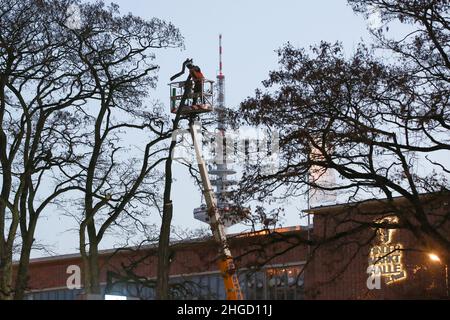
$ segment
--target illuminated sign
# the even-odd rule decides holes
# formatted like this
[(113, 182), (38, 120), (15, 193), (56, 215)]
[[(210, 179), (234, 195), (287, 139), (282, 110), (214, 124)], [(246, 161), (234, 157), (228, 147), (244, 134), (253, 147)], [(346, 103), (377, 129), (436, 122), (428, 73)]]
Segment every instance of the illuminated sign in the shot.
[[(385, 280), (388, 285), (406, 278), (407, 277), (405, 268), (402, 261), (403, 257), (403, 246), (399, 243), (393, 243), (392, 240), (395, 233), (396, 229), (379, 228), (377, 232), (379, 243), (371, 248), (369, 255), (369, 266), (372, 266)], [(389, 217), (376, 221), (376, 223), (398, 223), (398, 218), (394, 217)]]

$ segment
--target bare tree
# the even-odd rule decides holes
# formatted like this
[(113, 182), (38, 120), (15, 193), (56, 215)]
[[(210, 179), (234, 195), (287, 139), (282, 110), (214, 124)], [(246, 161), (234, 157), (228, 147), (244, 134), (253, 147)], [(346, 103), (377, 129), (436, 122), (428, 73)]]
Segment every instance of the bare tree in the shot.
[[(269, 199), (281, 189), (286, 196), (298, 197), (305, 194), (308, 188), (339, 192), (342, 201), (346, 203), (371, 197), (387, 199), (388, 212), (369, 211), (364, 218), (345, 216), (339, 225), (347, 224), (346, 234), (365, 233), (360, 246), (367, 246), (377, 229), (387, 228), (404, 230), (417, 240), (410, 249), (435, 250), (448, 262), (450, 250), (449, 224), (450, 212), (445, 206), (429, 211), (430, 203), (441, 203), (448, 189), (449, 164), (444, 155), (449, 149), (449, 110), (448, 106), (450, 66), (449, 61), (449, 6), (447, 1), (348, 1), (356, 11), (367, 15), (378, 13), (382, 22), (379, 28), (372, 30), (374, 45), (370, 47), (362, 43), (349, 58), (340, 43), (332, 44), (323, 42), (309, 50), (299, 49), (287, 44), (278, 51), (280, 69), (270, 73), (269, 79), (263, 82), (266, 91), (257, 90), (255, 96), (243, 102), (236, 119), (243, 116), (247, 123), (265, 126), (280, 133), (280, 165), (277, 172), (269, 174), (263, 173), (258, 166), (252, 167), (241, 184), (241, 192), (250, 198)], [(326, 171), (334, 171), (339, 179), (336, 185), (326, 185), (309, 175), (313, 169), (321, 175)], [(391, 22), (404, 24), (411, 31), (400, 39), (389, 39)], [(392, 215), (398, 218), (398, 222), (380, 225), (373, 220), (382, 215)], [(328, 242), (337, 236), (327, 233), (314, 241)], [(395, 200), (396, 195), (405, 197), (407, 204)], [(433, 200), (423, 198), (424, 193), (433, 193)]]
[[(157, 206), (159, 174), (157, 170), (158, 166), (164, 159), (161, 154), (166, 148), (162, 142), (171, 136), (171, 131), (165, 129), (165, 121), (161, 109), (153, 106), (145, 107), (143, 99), (148, 96), (148, 92), (156, 83), (156, 72), (158, 68), (153, 62), (155, 56), (152, 50), (162, 48), (177, 47), (182, 44), (182, 39), (177, 29), (171, 24), (155, 18), (147, 22), (131, 15), (120, 16), (116, 5), (105, 9), (102, 3), (81, 5), (81, 12), (84, 23), (81, 29), (72, 31), (76, 43), (74, 56), (82, 68), (86, 69), (93, 84), (96, 93), (89, 108), (77, 108), (77, 116), (90, 119), (92, 125), (85, 146), (85, 157), (76, 163), (80, 178), (75, 182), (83, 188), (83, 217), (80, 224), (80, 250), (84, 265), (84, 287), (86, 293), (100, 294), (100, 286), (99, 245), (108, 230), (124, 216), (134, 219), (137, 211), (136, 206)], [(145, 136), (143, 150), (137, 148), (125, 148), (126, 135)]]
[[(171, 24), (156, 18), (146, 21), (131, 15), (121, 16), (116, 5), (106, 6), (101, 2), (83, 4), (78, 1), (6, 1), (1, 2), (0, 68), (0, 135), (2, 186), (0, 201), (0, 299), (23, 298), (27, 285), (28, 265), (38, 219), (43, 211), (71, 191), (70, 197), (82, 197), (83, 217), (80, 228), (80, 248), (85, 266), (84, 277), (87, 292), (99, 293), (98, 246), (107, 231), (122, 218), (129, 217), (132, 222), (145, 206), (152, 206), (158, 199), (158, 165), (162, 160), (159, 154), (165, 147), (164, 140), (170, 137), (170, 130), (165, 129), (165, 119), (158, 105), (145, 106), (144, 100), (156, 82), (157, 65), (151, 62), (155, 59), (153, 49), (175, 47), (182, 45), (182, 38), (178, 30)], [(125, 150), (124, 136), (133, 132), (143, 137), (143, 149)], [(21, 249), (17, 278), (13, 280), (12, 265), (13, 249), (17, 247), (16, 236), (20, 230)], [(70, 8), (78, 8), (76, 17)]]
[[(66, 49), (70, 41), (61, 25), (65, 18), (56, 6), (50, 5), (44, 11), (41, 4), (34, 1), (2, 1), (1, 5), (0, 66), (0, 137), (2, 185), (0, 200), (0, 299), (22, 298), (27, 279), (28, 265), (36, 227), (40, 215), (56, 198), (77, 187), (69, 185), (71, 178), (56, 181), (53, 188), (46, 181), (62, 175), (63, 169), (75, 160), (73, 148), (81, 138), (77, 133), (80, 121), (67, 111), (71, 107), (85, 105), (87, 99), (93, 97), (93, 91), (83, 84), (82, 80), (86, 73), (85, 69), (75, 69)], [(18, 245), (14, 238), (20, 230), (21, 250), (14, 291), (12, 269), (12, 249)]]

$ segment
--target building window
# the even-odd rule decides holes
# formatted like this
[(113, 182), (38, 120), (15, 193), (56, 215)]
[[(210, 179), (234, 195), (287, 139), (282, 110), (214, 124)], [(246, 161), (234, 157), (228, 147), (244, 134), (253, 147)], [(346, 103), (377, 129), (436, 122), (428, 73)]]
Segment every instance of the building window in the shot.
[[(263, 300), (267, 299), (288, 300), (298, 300), (304, 298), (302, 266), (292, 266), (288, 267), (268, 268), (256, 271), (244, 271), (240, 273), (239, 277), (241, 288), (244, 294), (244, 298), (250, 300)], [(177, 277), (171, 279), (170, 292), (171, 299), (193, 299), (198, 300), (211, 299), (215, 300), (220, 299), (225, 299), (225, 293), (222, 276), (218, 273)], [(154, 299), (155, 295), (154, 288), (142, 287), (135, 283), (116, 284), (108, 290), (108, 294), (125, 295), (130, 298), (143, 299)], [(77, 295), (83, 290), (74, 290), (62, 289), (40, 292), (35, 292), (27, 294), (27, 299), (34, 300), (66, 300), (77, 299)], [(102, 293), (105, 293), (105, 286), (102, 286)]]
[(269, 268), (259, 271), (247, 272), (245, 277), (241, 282), (241, 286), (244, 291), (246, 299), (255, 300), (273, 299), (282, 300), (298, 300), (304, 298), (302, 266), (294, 266), (290, 267)]
[(292, 266), (294, 267), (278, 268), (270, 268), (266, 269), (267, 293), (267, 299), (286, 300), (298, 300), (304, 298), (304, 286), (303, 275), (301, 266)]

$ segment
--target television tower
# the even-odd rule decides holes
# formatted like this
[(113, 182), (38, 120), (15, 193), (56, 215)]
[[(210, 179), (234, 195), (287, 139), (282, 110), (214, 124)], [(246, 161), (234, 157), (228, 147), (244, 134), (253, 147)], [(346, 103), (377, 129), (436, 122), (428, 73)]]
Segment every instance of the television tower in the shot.
[(228, 168), (228, 158), (225, 139), (226, 125), (225, 113), (226, 109), (225, 104), (225, 77), (223, 73), (222, 50), (222, 36), (220, 33), (219, 38), (219, 73), (217, 77), (217, 103), (216, 107), (217, 117), (217, 129), (219, 141), (218, 140), (217, 153), (215, 163), (215, 168), (209, 172), (211, 175), (215, 175), (216, 179), (211, 182), (216, 188), (216, 196), (218, 200), (218, 204), (219, 208), (223, 207), (225, 208), (233, 205), (229, 204), (227, 198), (228, 187), (233, 185), (237, 182), (228, 179), (228, 176), (236, 174), (235, 170)]
[[(215, 194), (217, 201), (217, 207), (218, 207), (225, 226), (229, 227), (244, 220), (248, 213), (248, 208), (242, 209), (231, 201), (228, 196), (230, 192), (228, 188), (238, 183), (234, 180), (228, 178), (237, 172), (228, 166), (229, 158), (227, 154), (225, 137), (226, 127), (225, 87), (225, 76), (223, 73), (223, 67), (222, 56), (223, 52), (222, 45), (222, 36), (220, 33), (219, 38), (219, 73), (217, 76), (217, 98), (215, 108), (217, 116), (217, 122), (216, 149), (217, 153), (215, 157), (213, 168), (209, 170), (209, 174), (216, 177), (211, 179), (211, 183), (215, 188)], [(201, 207), (194, 209), (194, 217), (204, 222), (209, 222), (209, 220), (205, 205), (202, 205)]]

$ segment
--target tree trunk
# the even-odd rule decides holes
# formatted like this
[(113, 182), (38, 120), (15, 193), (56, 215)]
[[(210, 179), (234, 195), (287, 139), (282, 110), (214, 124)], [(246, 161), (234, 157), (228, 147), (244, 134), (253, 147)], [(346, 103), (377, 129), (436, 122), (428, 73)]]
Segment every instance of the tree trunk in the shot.
[(158, 247), (158, 259), (157, 276), (156, 295), (156, 299), (161, 300), (165, 300), (169, 299), (169, 273), (170, 263), (169, 259), (170, 255), (170, 231), (173, 212), (173, 205), (171, 199), (172, 175), (172, 152), (174, 149), (176, 144), (176, 140), (173, 140), (169, 148), (169, 156), (166, 161), (165, 166), (165, 176), (164, 201), (163, 212)]
[(88, 293), (92, 294), (99, 295), (101, 294), (100, 281), (100, 274), (99, 261), (98, 250), (96, 246), (93, 250), (90, 250), (90, 254), (88, 258), (89, 260), (89, 288)]
[(169, 297), (169, 275), (170, 263), (169, 258), (170, 254), (169, 250), (170, 246), (170, 230), (173, 213), (173, 206), (170, 200), (164, 204), (163, 212), (163, 216), (161, 226), (159, 242), (158, 251), (158, 261), (157, 278), (156, 295), (156, 299), (161, 300), (167, 300)]
[[(158, 261), (156, 293), (156, 299), (161, 300), (167, 300), (169, 297), (169, 279), (170, 257), (170, 230), (173, 213), (173, 204), (171, 199), (172, 177), (172, 155), (176, 146), (176, 139), (173, 138), (169, 147), (168, 153), (169, 153), (165, 163), (165, 181), (163, 201), (164, 201), (163, 211), (158, 248)], [(181, 117), (181, 112), (180, 112), (185, 105), (186, 100), (189, 95), (191, 90), (187, 84), (174, 120), (173, 121), (173, 133), (179, 128), (179, 124)], [(190, 83), (192, 77), (189, 75), (186, 80), (186, 84)]]
[(101, 295), (100, 280), (100, 274), (99, 261), (98, 250), (96, 246), (94, 248), (89, 250), (89, 254), (85, 256), (82, 254), (83, 266), (83, 273), (82, 271), (83, 279), (83, 283), (85, 299), (88, 299), (87, 295)]
[(90, 287), (90, 276), (89, 269), (90, 271), (89, 264), (89, 260), (87, 255), (82, 254), (83, 269), (82, 270), (82, 279), (83, 283), (84, 293), (86, 294), (90, 293), (88, 291)]
[(100, 273), (99, 260), (98, 247), (97, 234), (94, 223), (90, 222), (87, 227), (89, 240), (89, 255), (87, 256), (88, 264), (87, 262), (88, 270), (88, 285), (89, 286), (85, 287), (86, 293), (97, 295), (100, 295), (101, 292), (100, 287)]
[[(98, 246), (99, 242), (97, 238), (97, 234), (95, 224), (92, 218), (93, 214), (90, 210), (86, 210), (85, 219), (80, 225), (79, 236), (80, 252), (83, 265), (82, 274), (85, 299), (89, 299), (88, 295), (100, 295), (100, 274), (99, 259)], [(90, 204), (85, 207), (91, 208)], [(86, 234), (87, 236), (87, 242), (86, 239)]]
[(14, 300), (23, 300), (25, 297), (25, 292), (27, 288), (28, 282), (28, 275), (30, 256), (32, 245), (34, 239), (28, 240), (23, 242), (21, 252), (20, 259), (17, 271), (16, 281), (15, 285)]
[(0, 300), (10, 300), (13, 298), (12, 289), (12, 256), (8, 252), (4, 252), (0, 258)]

